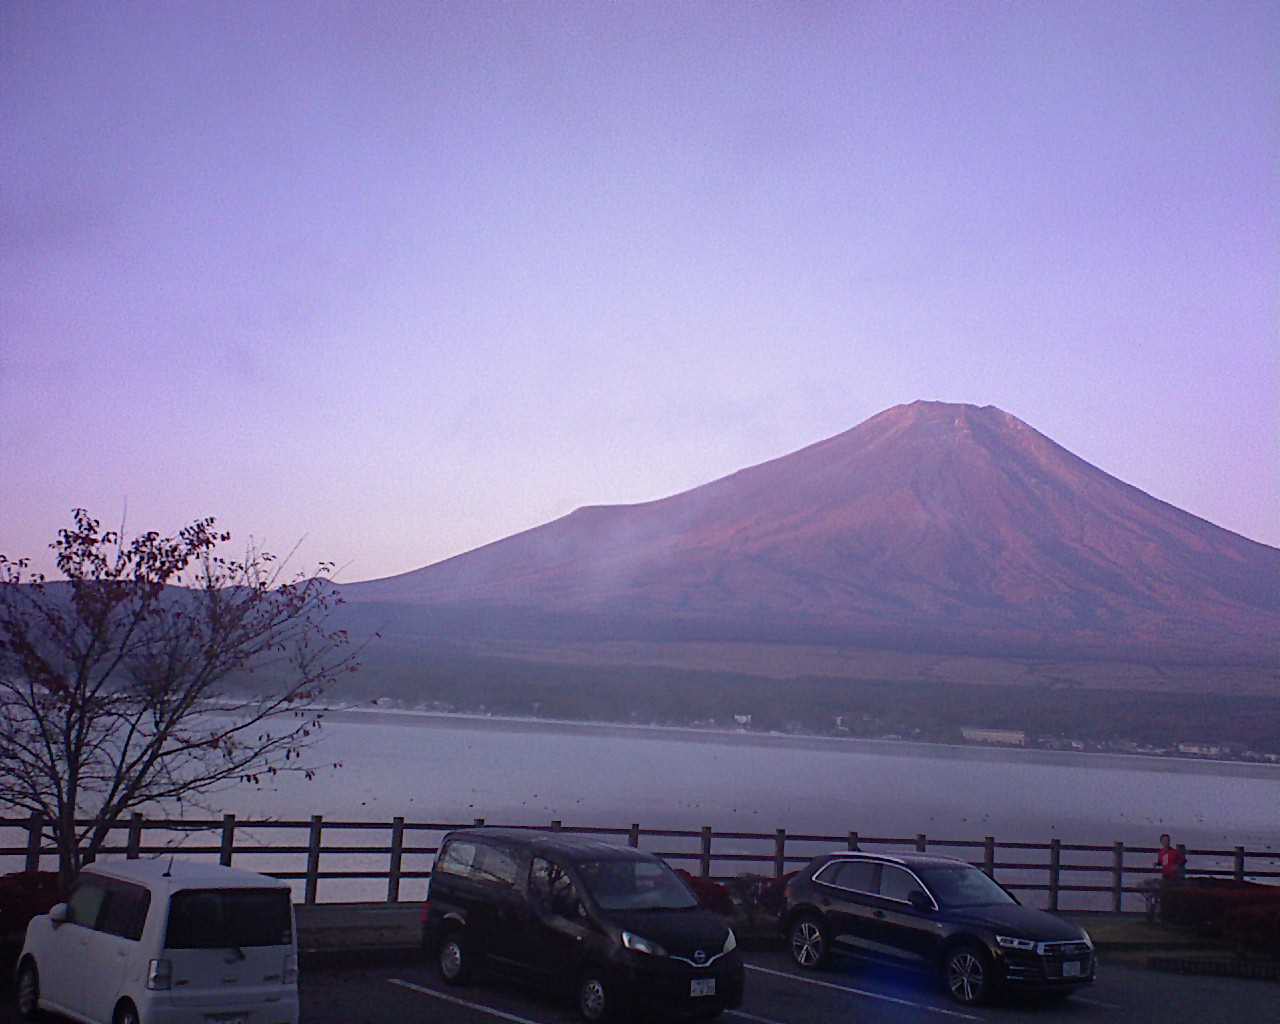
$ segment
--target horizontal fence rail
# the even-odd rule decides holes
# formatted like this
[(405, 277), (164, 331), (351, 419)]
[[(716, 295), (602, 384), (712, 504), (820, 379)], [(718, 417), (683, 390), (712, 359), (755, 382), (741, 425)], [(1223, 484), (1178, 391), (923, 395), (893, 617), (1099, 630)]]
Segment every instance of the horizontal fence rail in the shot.
[[(772, 832), (718, 831), (709, 826), (693, 829), (567, 825), (555, 819), (545, 825), (517, 824), (503, 827), (599, 837), (646, 850), (703, 878), (724, 880), (744, 873), (778, 878), (831, 849), (858, 849), (876, 852), (931, 852), (967, 860), (1013, 892), (1038, 894), (1032, 899), (1051, 910), (1067, 909), (1125, 911), (1138, 909), (1146, 887), (1160, 873), (1154, 865), (1156, 846), (1069, 843), (1056, 838), (1046, 843), (976, 839), (938, 839), (922, 833), (911, 836), (868, 836), (853, 830), (837, 834), (792, 833), (780, 828)], [(346, 884), (364, 884), (364, 899), (370, 899), (369, 884), (377, 883), (376, 898), (390, 903), (423, 897), (406, 892), (406, 883), (426, 885), (443, 835), (454, 829), (485, 825), (483, 817), (466, 822), (410, 821), (398, 816), (389, 822), (328, 820), (317, 814), (305, 820), (241, 819), (227, 813), (219, 819), (150, 819), (138, 814), (112, 825), (102, 857), (138, 858), (175, 854), (248, 868), (295, 884), (304, 903), (318, 903), (321, 882)], [(1191, 850), (1179, 844), (1188, 859), (1187, 876), (1255, 881), (1280, 880), (1280, 851), (1247, 850), (1243, 847)], [(0, 847), (0, 862), (28, 872), (56, 866), (57, 851), (48, 841), (48, 823), (36, 817), (0, 820), (0, 835), (23, 842)]]

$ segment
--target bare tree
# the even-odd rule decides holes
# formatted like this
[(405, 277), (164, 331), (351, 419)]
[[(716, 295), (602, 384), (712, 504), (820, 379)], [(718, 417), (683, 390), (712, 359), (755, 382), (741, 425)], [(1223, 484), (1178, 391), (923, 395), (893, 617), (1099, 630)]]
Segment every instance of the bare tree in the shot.
[(357, 669), (345, 632), (326, 628), (326, 615), (338, 602), (329, 563), (311, 575), (284, 579), (276, 558), (251, 546), (242, 559), (228, 559), (218, 554), (230, 535), (216, 530), (213, 518), (195, 521), (170, 538), (151, 532), (127, 540), (79, 509), (51, 546), (62, 581), (29, 572), (29, 560), (0, 557), (0, 804), (44, 817), (58, 849), (61, 877), (67, 882), (102, 849), (112, 825), (130, 810), (198, 797), (233, 783), (283, 771), (314, 773), (300, 758), (320, 722), (313, 701), (340, 673)]

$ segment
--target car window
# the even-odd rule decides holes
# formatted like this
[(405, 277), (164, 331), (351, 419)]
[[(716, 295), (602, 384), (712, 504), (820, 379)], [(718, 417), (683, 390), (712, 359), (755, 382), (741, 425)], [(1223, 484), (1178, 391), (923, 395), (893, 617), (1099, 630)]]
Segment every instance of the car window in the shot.
[(434, 868), (435, 872), (466, 878), (472, 877), (477, 857), (477, 847), (475, 843), (458, 840), (454, 840), (448, 843), (437, 859)]
[(558, 864), (535, 856), (532, 861), (530, 876), (530, 890), (536, 905), (544, 911), (564, 917), (576, 916), (579, 900), (575, 885), (565, 868)]
[(937, 900), (945, 907), (1004, 905), (1016, 904), (1016, 900), (983, 872), (971, 866), (961, 865), (954, 867), (923, 869), (922, 876)]
[(873, 894), (877, 892), (877, 876), (881, 865), (868, 861), (846, 861), (831, 865), (822, 873), (821, 880), (849, 890)]
[(179, 891), (171, 896), (165, 946), (170, 949), (217, 949), (249, 947), (286, 946), (292, 943), (292, 922), (289, 890), (219, 889)]
[(99, 915), (106, 896), (105, 884), (98, 880), (82, 878), (75, 886), (68, 900), (68, 921), (89, 928), (96, 928)]
[(136, 941), (141, 938), (150, 902), (150, 893), (146, 888), (126, 883), (114, 883), (107, 889), (105, 903), (98, 924), (99, 930), (128, 939)]
[(579, 876), (598, 906), (607, 910), (678, 910), (695, 908), (698, 904), (694, 896), (676, 874), (664, 863), (654, 861), (609, 859), (601, 861), (579, 862), (577, 868)]
[(478, 849), (478, 863), (473, 866), (473, 876), (478, 880), (496, 883), (507, 886), (515, 886), (519, 872), (517, 862), (512, 854), (505, 850), (493, 846), (481, 845)]
[(901, 868), (890, 865), (884, 865), (882, 869), (879, 892), (882, 897), (906, 902), (911, 891), (916, 890), (923, 891), (921, 885), (911, 873)]

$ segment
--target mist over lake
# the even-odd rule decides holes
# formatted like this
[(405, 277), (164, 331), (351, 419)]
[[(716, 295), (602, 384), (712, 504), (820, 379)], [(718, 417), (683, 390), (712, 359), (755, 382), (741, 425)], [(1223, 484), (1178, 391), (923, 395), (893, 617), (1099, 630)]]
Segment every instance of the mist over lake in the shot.
[(1276, 816), (1280, 768), (1260, 765), (783, 736), (770, 736), (378, 712), (332, 711), (307, 759), (309, 763), (341, 762), (341, 769), (323, 768), (312, 782), (292, 775), (235, 788), (212, 799), (217, 808), (243, 817), (298, 818), (320, 813), (330, 820), (470, 821), (479, 816), (494, 824), (629, 825), (768, 832), (780, 827), (792, 832), (905, 836), (924, 832), (936, 838), (1022, 840), (1154, 845), (1163, 830), (1191, 846), (1280, 849), (1280, 824)]

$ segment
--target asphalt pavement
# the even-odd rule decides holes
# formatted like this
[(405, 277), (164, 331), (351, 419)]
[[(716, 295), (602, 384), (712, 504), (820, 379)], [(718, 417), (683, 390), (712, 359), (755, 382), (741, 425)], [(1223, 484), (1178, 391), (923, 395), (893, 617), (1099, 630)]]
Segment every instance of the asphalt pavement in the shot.
[[(952, 1003), (932, 977), (863, 960), (840, 959), (831, 969), (817, 973), (798, 971), (783, 952), (746, 952), (747, 976), (744, 1003), (740, 1010), (724, 1012), (725, 1024), (960, 1024), (971, 1021), (992, 1024), (1148, 1024), (1280, 1024), (1280, 984), (1268, 981), (1168, 974), (1112, 962), (1101, 956), (1097, 982), (1064, 1002), (1043, 1003), (1024, 998), (971, 1009)], [(469, 1024), (574, 1024), (578, 1019), (572, 1003), (497, 977), (482, 976), (466, 987), (447, 987), (420, 954), (413, 950), (388, 963), (385, 957), (371, 958), (362, 965), (304, 965), (301, 982), (302, 1024), (417, 1024), (424, 1021)], [(0, 1024), (19, 1024), (8, 971), (0, 976)]]
[[(747, 953), (747, 987), (743, 1006), (722, 1016), (726, 1024), (918, 1024), (960, 1024), (971, 1021), (1005, 1024), (1072, 1022), (1076, 1024), (1277, 1024), (1280, 1020), (1280, 986), (1272, 982), (1174, 975), (1100, 963), (1098, 982), (1061, 1003), (1023, 999), (971, 1009), (952, 1003), (931, 977), (864, 961), (842, 961), (823, 973), (800, 973), (780, 951)], [(481, 978), (461, 989), (444, 985), (430, 965), (410, 961), (396, 965), (317, 970), (304, 974), (302, 988), (303, 1024), (404, 1024), (421, 1021), (445, 1021), (463, 1024), (570, 1024), (578, 1019), (570, 1002), (496, 978)]]

